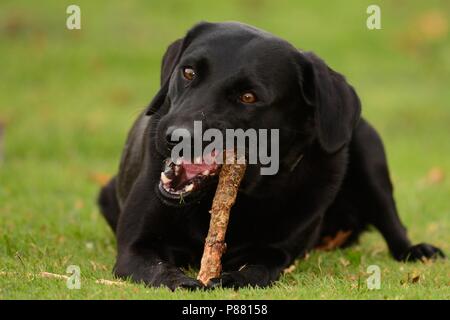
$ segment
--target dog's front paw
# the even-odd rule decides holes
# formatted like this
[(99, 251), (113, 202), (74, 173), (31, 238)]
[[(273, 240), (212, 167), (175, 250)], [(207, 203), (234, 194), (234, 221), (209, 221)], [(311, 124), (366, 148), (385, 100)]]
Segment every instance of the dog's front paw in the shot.
[(438, 248), (426, 243), (421, 243), (416, 245), (410, 246), (401, 256), (400, 254), (399, 260), (404, 261), (412, 262), (413, 261), (419, 261), (417, 260), (423, 261), (427, 259), (445, 258), (444, 253)]
[(184, 276), (179, 276), (169, 280), (166, 284), (169, 288), (169, 289), (173, 291), (177, 289), (196, 290), (204, 289), (205, 287), (201, 282), (193, 278), (183, 275)]
[(213, 278), (208, 281), (207, 288), (212, 289), (219, 288), (217, 287), (228, 288), (232, 288), (237, 289), (244, 286), (243, 282), (238, 279), (240, 277), (236, 277), (235, 272), (231, 272), (229, 273), (222, 273), (220, 277), (214, 278)]
[(226, 272), (222, 273), (220, 277), (211, 279), (209, 281), (207, 287), (211, 289), (218, 287), (229, 288), (237, 289), (245, 287), (259, 287), (261, 288), (269, 286), (271, 282), (269, 275), (269, 271), (266, 267), (259, 265), (246, 265), (238, 270), (240, 271), (234, 271)]

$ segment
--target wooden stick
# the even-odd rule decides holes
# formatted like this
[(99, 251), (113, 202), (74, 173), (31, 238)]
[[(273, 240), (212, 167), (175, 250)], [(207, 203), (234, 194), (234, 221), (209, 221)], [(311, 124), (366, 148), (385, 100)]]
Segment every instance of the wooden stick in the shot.
[[(218, 184), (210, 212), (211, 216), (209, 230), (205, 243), (203, 255), (201, 261), (201, 267), (197, 279), (206, 285), (211, 278), (219, 277), (222, 269), (221, 262), (221, 258), (226, 249), (225, 236), (228, 224), (231, 207), (234, 205), (237, 195), (239, 186), (245, 172), (246, 164), (238, 164), (234, 152), (232, 155), (234, 160), (232, 164), (224, 163), (220, 171)], [(228, 159), (232, 154), (226, 151), (225, 155)]]

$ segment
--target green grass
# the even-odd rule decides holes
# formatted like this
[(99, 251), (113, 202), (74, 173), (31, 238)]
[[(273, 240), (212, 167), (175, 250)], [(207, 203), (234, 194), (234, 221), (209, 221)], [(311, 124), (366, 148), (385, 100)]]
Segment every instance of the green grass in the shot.
[[(449, 7), (448, 1), (377, 1), (382, 9), (382, 30), (370, 31), (365, 28), (366, 7), (374, 1), (281, 1), (254, 0), (208, 1), (97, 2), (84, 0), (75, 2), (82, 8), (82, 31), (68, 31), (65, 27), (65, 8), (75, 1), (1, 1), (0, 8), (0, 120), (5, 124), (4, 158), (0, 168), (0, 299), (32, 298), (83, 299), (366, 299), (450, 299), (450, 267), (447, 261), (425, 264), (403, 264), (395, 262), (389, 257), (384, 240), (375, 232), (365, 234), (359, 246), (336, 252), (315, 252), (305, 261), (298, 261), (294, 271), (283, 276), (278, 283), (267, 289), (219, 290), (204, 292), (169, 291), (165, 289), (153, 289), (131, 283), (121, 287), (96, 284), (95, 279), (112, 279), (111, 270), (115, 257), (115, 239), (94, 204), (101, 176), (114, 174), (127, 131), (138, 113), (150, 100), (158, 88), (160, 58), (170, 41), (181, 36), (196, 21), (240, 20), (261, 27), (287, 39), (299, 47), (316, 52), (334, 68), (343, 73), (356, 88), (363, 103), (363, 113), (379, 130), (385, 141), (399, 210), (413, 240), (430, 242), (450, 253), (450, 74)], [(36, 275), (43, 271), (64, 274), (70, 264), (81, 266), (82, 286), (80, 290), (69, 290), (63, 280), (41, 278)], [(367, 267), (372, 264), (379, 265), (382, 271), (381, 290), (369, 291), (365, 284)], [(443, 178), (431, 179), (428, 174), (433, 167)]]

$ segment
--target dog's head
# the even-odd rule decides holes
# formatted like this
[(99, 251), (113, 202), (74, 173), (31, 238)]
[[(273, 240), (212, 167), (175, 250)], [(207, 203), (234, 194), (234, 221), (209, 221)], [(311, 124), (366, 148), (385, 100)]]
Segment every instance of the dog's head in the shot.
[[(261, 176), (261, 163), (249, 165), (242, 187), (244, 192), (256, 195), (278, 193), (281, 186), (273, 181), (293, 170), (307, 147), (317, 142), (325, 153), (334, 153), (348, 143), (360, 114), (359, 100), (352, 87), (348, 85), (343, 76), (330, 69), (323, 61), (313, 54), (301, 52), (285, 41), (269, 33), (241, 23), (229, 22), (225, 23), (200, 23), (193, 27), (183, 39), (179, 39), (169, 46), (164, 56), (161, 71), (161, 88), (147, 109), (148, 116), (154, 114), (158, 120), (154, 139), (157, 151), (166, 158), (170, 158), (172, 149), (175, 143), (173, 133), (178, 128), (194, 135), (194, 121), (201, 121), (201, 130), (216, 129), (224, 133), (226, 129), (269, 129), (278, 129), (279, 138), (276, 148), (279, 159), (279, 171), (273, 176)], [(213, 182), (219, 166), (201, 160), (196, 163), (186, 159), (171, 160), (162, 164), (163, 171), (159, 188), (162, 196), (177, 202), (182, 198), (186, 201)]]

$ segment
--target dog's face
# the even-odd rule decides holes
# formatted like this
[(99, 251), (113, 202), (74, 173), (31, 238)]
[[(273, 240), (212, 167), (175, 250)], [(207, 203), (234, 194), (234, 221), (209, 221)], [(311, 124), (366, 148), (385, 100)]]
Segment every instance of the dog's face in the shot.
[(189, 159), (169, 159), (175, 142), (172, 135), (175, 129), (184, 129), (194, 135), (194, 121), (201, 121), (203, 132), (208, 129), (217, 129), (224, 133), (226, 129), (269, 129), (277, 129), (279, 133), (278, 143), (279, 171), (275, 176), (261, 176), (261, 163), (249, 165), (241, 190), (256, 197), (279, 192), (286, 176), (302, 155), (304, 148), (312, 143), (320, 133), (317, 128), (317, 107), (314, 102), (318, 95), (315, 84), (313, 64), (289, 43), (266, 32), (239, 23), (223, 23), (217, 24), (203, 23), (193, 28), (185, 38), (173, 44), (164, 57), (162, 73), (163, 86), (149, 108), (149, 113), (155, 113), (158, 120), (155, 141), (157, 151), (167, 159), (163, 165), (159, 191), (166, 200), (179, 203), (181, 198), (185, 204), (212, 186), (220, 167), (214, 163), (202, 161), (194, 163)]

